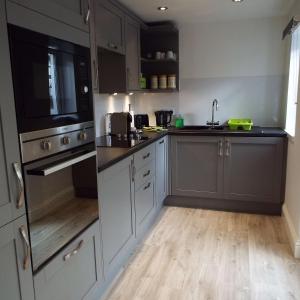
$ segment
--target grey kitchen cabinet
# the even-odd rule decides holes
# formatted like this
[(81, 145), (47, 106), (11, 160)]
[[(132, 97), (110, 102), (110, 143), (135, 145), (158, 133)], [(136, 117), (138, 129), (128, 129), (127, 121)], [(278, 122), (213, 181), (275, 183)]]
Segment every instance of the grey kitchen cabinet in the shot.
[(156, 176), (155, 180), (156, 184), (155, 183), (156, 191), (156, 201), (158, 206), (162, 205), (168, 193), (168, 171), (167, 173), (168, 167), (168, 137), (166, 136), (156, 142)]
[(223, 138), (210, 136), (205, 137), (193, 136), (172, 136), (171, 143), (171, 167), (172, 195), (179, 196), (189, 196), (211, 198), (217, 198), (222, 196), (223, 186), (223, 155), (222, 151), (223, 143)]
[(94, 22), (96, 43), (98, 47), (101, 47), (118, 53), (125, 54), (125, 14), (113, 3), (107, 0), (95, 0), (94, 6), (95, 12), (95, 17)]
[(91, 3), (91, 7), (90, 22), (89, 21), (90, 29), (90, 50), (91, 60), (92, 80), (92, 84), (94, 92), (98, 93), (99, 91), (99, 76), (98, 55), (98, 49), (96, 41), (96, 30), (97, 30), (95, 25), (96, 11), (96, 6), (95, 1), (92, 0), (90, 3)]
[(125, 28), (126, 32), (125, 36), (126, 38), (126, 65), (127, 87), (127, 91), (132, 91), (139, 90), (140, 88), (139, 80), (140, 76), (140, 24), (128, 16), (126, 16), (126, 24)]
[(0, 298), (4, 300), (34, 300), (34, 291), (30, 255), (30, 251), (28, 239), (27, 224), (26, 217), (24, 216), (0, 228)]
[(13, 2), (45, 16), (49, 17), (58, 21), (74, 27), (85, 32), (89, 32), (89, 25), (88, 25), (90, 14), (90, 0), (7, 0)]
[(94, 293), (94, 290), (98, 288), (102, 280), (102, 269), (100, 235), (100, 225), (98, 220), (87, 229), (69, 245), (63, 250), (50, 262), (34, 276), (35, 295), (37, 300), (74, 300), (91, 299), (90, 294)]
[(262, 202), (271, 202), (280, 203), (281, 197), (283, 166), (284, 139), (280, 138), (266, 137), (267, 138), (255, 137), (227, 137), (224, 141), (224, 197), (228, 199), (236, 200)]
[(103, 245), (103, 251), (104, 273), (105, 279), (113, 277), (119, 270), (126, 261), (134, 244), (134, 215), (133, 198), (134, 194), (133, 177), (133, 157), (131, 156), (106, 169), (98, 174), (98, 188), (100, 207), (101, 224)]
[(0, 86), (1, 90), (0, 101), (0, 188), (1, 192), (0, 205), (0, 227), (17, 218), (25, 214), (25, 208), (23, 182), (20, 167), (20, 158), (17, 127), (12, 80), (9, 49), (7, 31), (5, 12), (5, 0), (0, 0), (0, 63), (1, 67), (0, 72)]
[(135, 195), (134, 200), (135, 198), (136, 228), (136, 236), (141, 237), (148, 227), (148, 225), (152, 220), (154, 216), (155, 210), (155, 196), (154, 181), (153, 177), (148, 180), (140, 187), (135, 191)]

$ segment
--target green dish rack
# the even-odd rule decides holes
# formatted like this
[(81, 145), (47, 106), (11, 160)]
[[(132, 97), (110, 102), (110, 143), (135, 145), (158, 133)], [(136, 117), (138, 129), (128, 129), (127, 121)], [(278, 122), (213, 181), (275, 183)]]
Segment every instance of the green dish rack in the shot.
[(230, 130), (241, 130), (250, 131), (252, 129), (253, 125), (253, 121), (250, 119), (229, 119), (228, 121), (228, 125)]

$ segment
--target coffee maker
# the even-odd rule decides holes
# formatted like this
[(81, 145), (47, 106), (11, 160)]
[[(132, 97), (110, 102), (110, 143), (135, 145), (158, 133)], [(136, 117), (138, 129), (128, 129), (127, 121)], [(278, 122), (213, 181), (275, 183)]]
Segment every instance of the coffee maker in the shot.
[(156, 122), (157, 126), (161, 126), (165, 128), (166, 128), (170, 125), (172, 118), (173, 111), (161, 110), (160, 111), (156, 111), (155, 114), (156, 118)]

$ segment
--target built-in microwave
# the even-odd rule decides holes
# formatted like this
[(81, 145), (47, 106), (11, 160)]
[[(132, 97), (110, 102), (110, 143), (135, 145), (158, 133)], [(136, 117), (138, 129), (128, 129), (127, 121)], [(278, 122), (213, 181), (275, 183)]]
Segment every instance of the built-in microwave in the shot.
[(93, 108), (90, 65), (90, 49), (46, 35), (35, 32), (9, 24), (8, 26), (13, 77), (16, 109), (18, 126), (19, 133), (29, 132), (39, 130), (85, 122), (93, 120)]

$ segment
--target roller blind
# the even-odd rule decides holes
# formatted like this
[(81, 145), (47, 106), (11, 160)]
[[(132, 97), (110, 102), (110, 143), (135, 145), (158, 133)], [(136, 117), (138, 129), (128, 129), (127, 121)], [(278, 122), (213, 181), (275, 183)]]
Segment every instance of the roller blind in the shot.
[(296, 27), (298, 28), (292, 33), (291, 44), (290, 63), (289, 72), (287, 104), (286, 126), (285, 130), (292, 136), (295, 136), (296, 119), (298, 99), (299, 84), (300, 50), (300, 27)]

